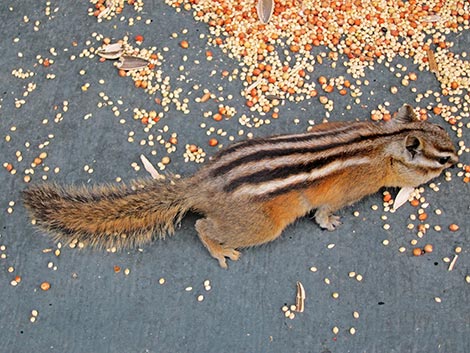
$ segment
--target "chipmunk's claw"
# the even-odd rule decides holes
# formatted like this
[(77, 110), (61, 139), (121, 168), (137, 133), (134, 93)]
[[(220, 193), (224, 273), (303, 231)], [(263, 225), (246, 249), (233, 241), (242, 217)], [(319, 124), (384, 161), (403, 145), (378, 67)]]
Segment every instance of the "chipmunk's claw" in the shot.
[(231, 260), (236, 261), (240, 258), (241, 253), (238, 251), (234, 249), (228, 248), (223, 248), (219, 251), (212, 253), (211, 251), (211, 255), (218, 260), (219, 264), (222, 268), (227, 269), (228, 267), (226, 259), (227, 257)]
[(229, 258), (234, 261), (238, 260), (241, 254), (241, 253), (233, 248), (225, 247), (217, 241), (209, 236), (211, 227), (210, 229), (211, 224), (209, 220), (205, 219), (201, 219), (196, 222), (196, 227), (200, 239), (203, 244), (207, 249), (211, 255), (213, 257), (218, 260), (219, 264), (222, 268), (227, 269), (228, 267), (227, 263), (226, 258)]
[(320, 208), (316, 212), (314, 217), (316, 222), (318, 223), (321, 228), (326, 229), (330, 231), (333, 231), (337, 229), (337, 227), (341, 225), (340, 217), (335, 215), (330, 214), (329, 211)]

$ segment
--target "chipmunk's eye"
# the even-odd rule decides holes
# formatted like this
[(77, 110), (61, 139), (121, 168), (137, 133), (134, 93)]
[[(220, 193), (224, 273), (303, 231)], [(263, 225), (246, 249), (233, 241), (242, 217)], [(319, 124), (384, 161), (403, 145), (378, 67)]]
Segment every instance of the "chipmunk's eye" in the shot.
[(450, 159), (450, 157), (448, 156), (446, 157), (442, 157), (438, 159), (438, 161), (441, 165), (445, 165)]

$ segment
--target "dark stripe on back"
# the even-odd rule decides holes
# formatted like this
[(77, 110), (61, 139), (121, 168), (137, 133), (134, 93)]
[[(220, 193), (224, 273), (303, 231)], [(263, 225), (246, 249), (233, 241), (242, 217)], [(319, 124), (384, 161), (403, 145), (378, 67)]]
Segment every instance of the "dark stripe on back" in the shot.
[(228, 172), (234, 168), (243, 164), (264, 159), (268, 157), (272, 158), (286, 156), (291, 154), (300, 153), (304, 154), (309, 153), (313, 153), (325, 151), (331, 149), (365, 141), (366, 140), (376, 140), (385, 137), (393, 136), (412, 131), (419, 130), (415, 128), (406, 128), (390, 133), (386, 133), (366, 135), (361, 135), (346, 141), (331, 143), (324, 145), (309, 147), (308, 148), (302, 147), (282, 149), (264, 150), (255, 152), (239, 158), (228, 163), (222, 165), (210, 171), (210, 175), (214, 177), (220, 176)]
[(255, 173), (241, 177), (235, 179), (227, 185), (224, 186), (224, 191), (230, 192), (243, 185), (244, 184), (258, 184), (279, 179), (284, 179), (297, 174), (308, 173), (315, 169), (321, 168), (337, 160), (341, 161), (344, 160), (369, 153), (374, 149), (368, 145), (367, 147), (346, 153), (342, 151), (327, 157), (321, 158), (304, 163), (300, 163), (293, 165), (287, 165), (272, 169), (267, 168)]
[(357, 129), (357, 126), (351, 125), (344, 126), (346, 127), (337, 128), (333, 130), (327, 130), (315, 132), (306, 132), (303, 136), (281, 135), (265, 138), (258, 138), (241, 142), (228, 147), (224, 149), (218, 153), (217, 158), (224, 156), (237, 151), (242, 148), (251, 147), (268, 143), (284, 142), (304, 142), (308, 141), (312, 139), (321, 138), (330, 136), (333, 137), (337, 135), (345, 133)]

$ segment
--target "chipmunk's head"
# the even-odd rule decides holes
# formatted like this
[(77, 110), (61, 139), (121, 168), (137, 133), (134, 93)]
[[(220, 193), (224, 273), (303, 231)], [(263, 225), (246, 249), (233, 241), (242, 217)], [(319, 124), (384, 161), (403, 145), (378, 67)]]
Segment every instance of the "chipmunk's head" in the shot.
[(412, 107), (408, 105), (404, 105), (397, 113), (395, 118), (389, 123), (392, 129), (397, 131), (396, 139), (393, 139), (387, 148), (389, 158), (392, 177), (394, 186), (409, 186), (414, 187), (427, 182), (432, 179), (440, 175), (443, 170), (457, 163), (458, 157), (451, 139), (447, 132), (439, 125), (419, 120)]

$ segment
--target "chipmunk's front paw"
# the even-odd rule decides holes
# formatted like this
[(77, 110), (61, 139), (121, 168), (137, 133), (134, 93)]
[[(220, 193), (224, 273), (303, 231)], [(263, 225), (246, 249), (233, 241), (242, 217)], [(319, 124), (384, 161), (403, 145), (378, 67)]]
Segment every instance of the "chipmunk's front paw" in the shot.
[(326, 229), (330, 231), (333, 231), (337, 229), (337, 227), (341, 225), (340, 217), (335, 215), (330, 214), (330, 213), (325, 210), (321, 209), (318, 209), (315, 214), (315, 220), (319, 225), (321, 228)]

